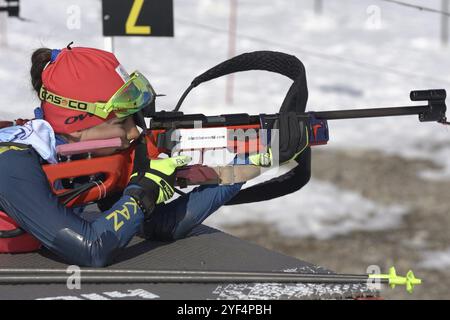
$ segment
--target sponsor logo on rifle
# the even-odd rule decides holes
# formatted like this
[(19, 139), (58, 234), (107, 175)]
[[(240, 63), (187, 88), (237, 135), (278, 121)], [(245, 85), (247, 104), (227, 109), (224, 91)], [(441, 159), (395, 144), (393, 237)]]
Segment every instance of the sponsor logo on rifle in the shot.
[(322, 124), (315, 124), (317, 125), (313, 125), (313, 136), (316, 141), (317, 138), (317, 132), (321, 127), (322, 129)]

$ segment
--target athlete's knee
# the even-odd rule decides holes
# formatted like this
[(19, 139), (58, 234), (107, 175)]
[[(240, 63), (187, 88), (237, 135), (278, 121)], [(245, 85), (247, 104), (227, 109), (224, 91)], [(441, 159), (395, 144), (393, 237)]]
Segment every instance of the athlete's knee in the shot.
[(66, 227), (59, 232), (52, 245), (54, 251), (55, 251), (70, 263), (82, 266), (91, 267), (103, 267), (109, 265), (112, 261), (117, 250), (117, 238), (112, 232), (104, 232), (97, 237), (87, 238)]

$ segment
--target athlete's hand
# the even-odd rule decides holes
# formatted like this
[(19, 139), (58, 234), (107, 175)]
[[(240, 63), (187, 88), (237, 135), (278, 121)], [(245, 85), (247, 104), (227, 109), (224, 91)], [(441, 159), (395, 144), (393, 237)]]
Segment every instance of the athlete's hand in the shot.
[(278, 119), (274, 125), (274, 129), (278, 129), (279, 143), (279, 163), (281, 164), (296, 158), (299, 154), (305, 150), (309, 143), (308, 134), (307, 120), (302, 118), (298, 118), (296, 112), (289, 112), (285, 113), (280, 113)]
[(249, 159), (250, 163), (256, 166), (266, 167), (270, 167), (272, 165), (273, 161), (272, 151), (271, 148), (268, 148), (267, 152), (259, 153), (254, 154), (249, 156)]
[(278, 114), (279, 118), (275, 121), (273, 128), (277, 131), (272, 131), (272, 141), (278, 137), (279, 143), (279, 149), (276, 153), (270, 145), (266, 151), (254, 154), (249, 157), (250, 163), (258, 166), (267, 167), (274, 165), (274, 157), (278, 157), (278, 163), (282, 164), (296, 158), (305, 150), (309, 143), (309, 139), (307, 121), (306, 119), (298, 118), (296, 113), (292, 112)]
[(156, 200), (156, 205), (169, 200), (174, 194), (175, 172), (178, 167), (186, 166), (192, 159), (188, 156), (175, 156), (177, 157), (155, 160), (148, 160), (148, 167), (146, 171), (139, 171), (132, 174), (130, 178), (130, 184), (136, 184), (142, 186), (146, 186), (149, 180), (151, 185), (156, 184), (159, 190), (157, 199)]
[(177, 168), (188, 164), (192, 159), (188, 156), (179, 156), (171, 158), (152, 160), (148, 159), (147, 154), (147, 148), (145, 143), (142, 141), (136, 145), (133, 171), (130, 177), (129, 183), (124, 193), (134, 198), (143, 210), (145, 214), (149, 214), (153, 211), (155, 204), (159, 204), (168, 200), (174, 195), (175, 172)]

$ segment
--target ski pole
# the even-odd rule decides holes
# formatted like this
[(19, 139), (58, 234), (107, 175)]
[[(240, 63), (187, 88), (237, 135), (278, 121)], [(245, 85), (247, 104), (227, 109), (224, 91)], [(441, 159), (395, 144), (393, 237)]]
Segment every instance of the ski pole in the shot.
[[(394, 267), (391, 267), (388, 274), (366, 274), (362, 275), (344, 274), (307, 274), (287, 272), (243, 272), (209, 271), (167, 270), (131, 270), (109, 269), (81, 269), (80, 274), (81, 280), (86, 283), (247, 283), (252, 282), (275, 283), (315, 283), (338, 284), (360, 284), (377, 282), (390, 285), (393, 288), (398, 285), (405, 285), (408, 292), (412, 293), (415, 285), (421, 284), (421, 279), (415, 278), (413, 272), (409, 271), (404, 278), (397, 275)], [(0, 269), (0, 283), (5, 284), (46, 283), (66, 283), (70, 271), (63, 269)]]

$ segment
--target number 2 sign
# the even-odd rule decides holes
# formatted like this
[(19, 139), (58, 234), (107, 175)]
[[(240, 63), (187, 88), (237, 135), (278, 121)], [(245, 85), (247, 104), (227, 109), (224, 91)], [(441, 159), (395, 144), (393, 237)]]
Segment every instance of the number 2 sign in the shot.
[(173, 9), (173, 0), (102, 0), (103, 16), (103, 35), (107, 36), (174, 36)]

